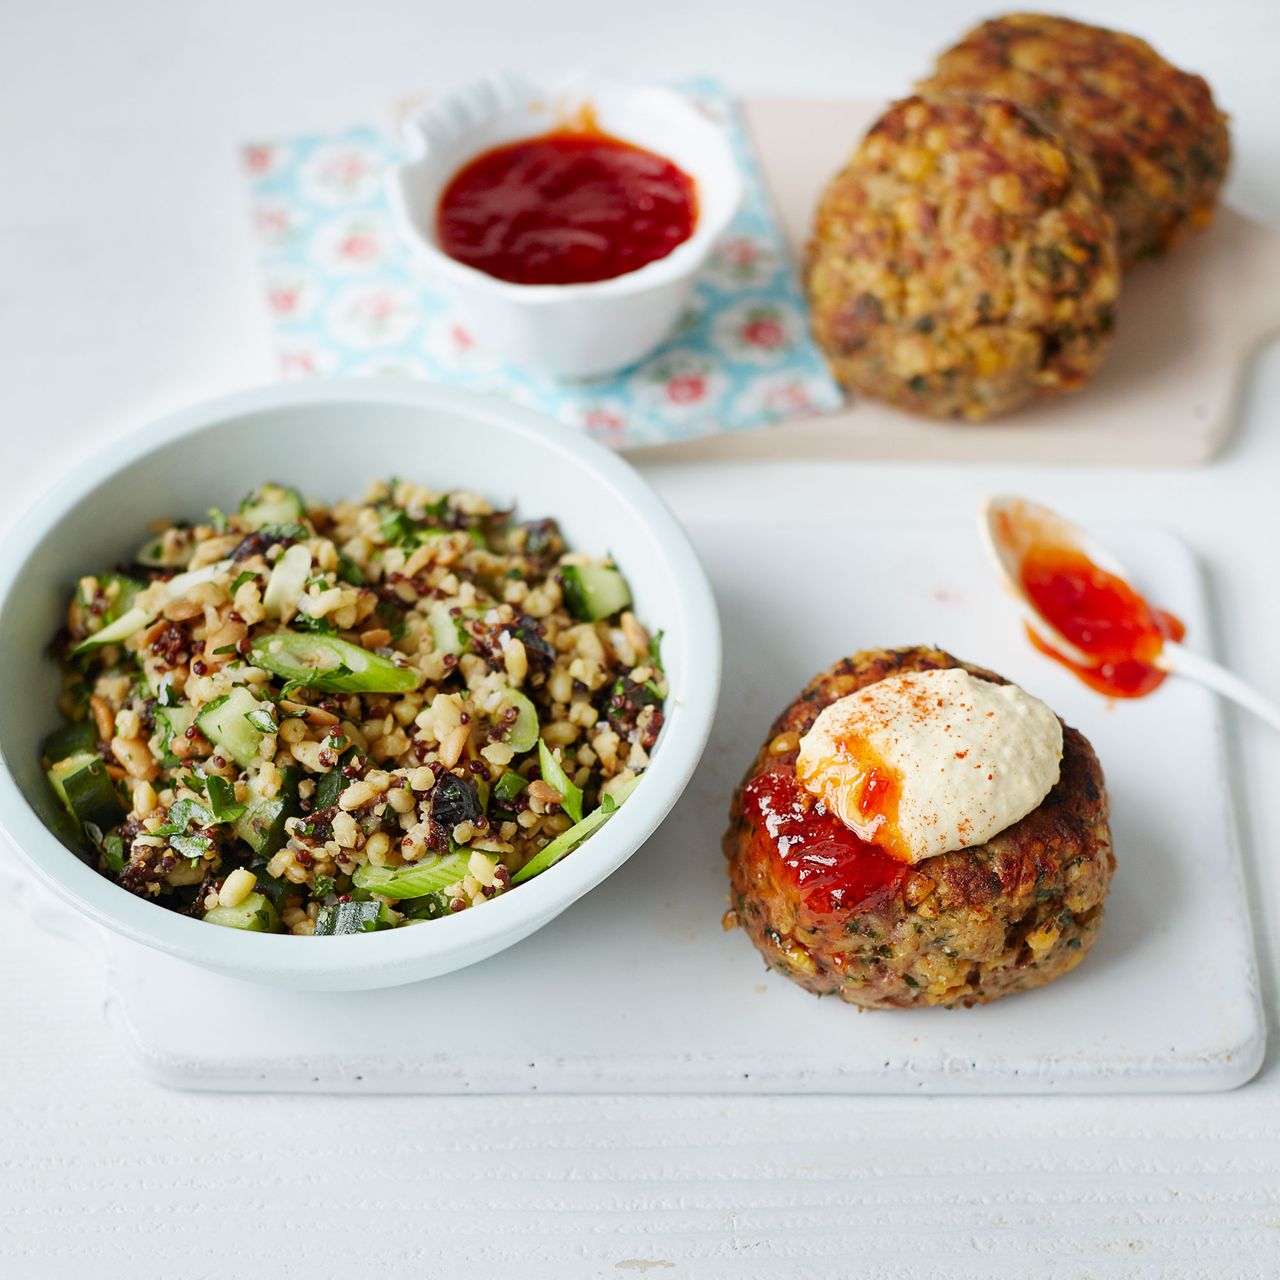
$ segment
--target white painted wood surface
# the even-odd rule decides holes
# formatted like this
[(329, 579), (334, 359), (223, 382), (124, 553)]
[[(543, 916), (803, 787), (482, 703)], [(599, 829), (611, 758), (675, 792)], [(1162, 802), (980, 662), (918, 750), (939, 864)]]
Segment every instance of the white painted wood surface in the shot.
[[(1145, 701), (1112, 706), (1032, 649), (979, 544), (975, 522), (895, 524), (804, 518), (778, 525), (735, 519), (728, 490), (689, 527), (718, 599), (728, 645), (719, 715), (703, 762), (680, 803), (640, 853), (563, 917), (507, 953), (432, 982), (378, 992), (306, 995), (228, 981), (111, 937), (109, 988), (120, 1028), (151, 1078), (178, 1088), (413, 1093), (799, 1093), (980, 1094), (1202, 1091), (1236, 1087), (1258, 1070), (1265, 1040), (1217, 702), (1202, 686), (1174, 680)], [(1091, 739), (1107, 775), (1118, 869), (1099, 942), (1081, 967), (1049, 988), (975, 1010), (862, 1014), (833, 1000), (819, 1001), (765, 968), (743, 932), (720, 927), (728, 889), (720, 843), (731, 793), (775, 716), (816, 670), (861, 647), (932, 642), (1024, 683)], [(1212, 640), (1200, 574), (1182, 543), (1158, 530), (1126, 529), (1105, 538), (1149, 597), (1180, 615), (1196, 648)], [(761, 581), (811, 600), (856, 562), (860, 596), (877, 601), (874, 612), (830, 597), (800, 625), (789, 608), (761, 612), (756, 599)], [(1178, 1002), (1151, 998), (1175, 990)]]
[[(534, 1280), (630, 1276), (918, 1280), (922, 1277), (1268, 1280), (1280, 1272), (1280, 1079), (1273, 1050), (1255, 1082), (1228, 1094), (1174, 1098), (362, 1098), (182, 1095), (150, 1084), (107, 1024), (102, 966), (69, 941), (38, 930), (0, 898), (0, 1275), (45, 1278), (424, 1276)], [(734, 5), (658, 0), (630, 11), (565, 0), (557, 13), (504, 0), (472, 8), (380, 0), (353, 10), (282, 0), (228, 0), (211, 9), (140, 2), (12, 9), (0, 47), (0, 144), (12, 193), (0, 206), (2, 521), (88, 444), (168, 407), (268, 376), (271, 363), (235, 166), (240, 140), (363, 119), (389, 99), (472, 72), (480, 60), (539, 69), (596, 64), (663, 79), (714, 69), (746, 92), (892, 96), (924, 69), (930, 47), (991, 10), (982, 0), (915, 0), (909, 9), (815, 0), (802, 7), (755, 0)], [(985, 491), (1025, 490), (1093, 522), (1125, 509), (1136, 521), (1176, 526), (1207, 571), (1219, 652), (1241, 673), (1277, 693), (1280, 353), (1273, 347), (1252, 372), (1234, 441), (1220, 462), (1202, 471), (820, 464), (648, 468), (679, 514), (694, 516), (708, 488), (731, 486), (741, 507), (766, 522), (779, 510), (836, 510), (890, 523), (906, 515), (962, 519)], [(1248, 0), (1223, 0), (1211, 13), (1191, 0), (1080, 0), (1071, 12), (1139, 29), (1175, 59), (1206, 72), (1232, 116), (1237, 158), (1229, 199), (1244, 212), (1280, 226), (1280, 125), (1274, 73), (1280, 9)], [(1228, 734), (1266, 1009), (1275, 1029), (1280, 746), (1269, 730), (1229, 712)]]

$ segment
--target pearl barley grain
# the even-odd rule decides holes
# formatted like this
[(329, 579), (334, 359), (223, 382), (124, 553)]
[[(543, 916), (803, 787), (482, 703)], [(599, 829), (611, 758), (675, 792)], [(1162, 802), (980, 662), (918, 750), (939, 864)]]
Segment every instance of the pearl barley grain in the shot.
[(256, 885), (256, 875), (244, 868), (237, 868), (228, 875), (218, 894), (218, 902), (220, 906), (231, 908), (241, 905), (252, 893)]

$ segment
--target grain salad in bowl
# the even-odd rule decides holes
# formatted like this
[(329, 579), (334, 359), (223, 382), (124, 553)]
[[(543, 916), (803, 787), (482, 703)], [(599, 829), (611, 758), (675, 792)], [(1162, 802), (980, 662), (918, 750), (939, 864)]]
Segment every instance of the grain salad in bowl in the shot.
[[(717, 704), (721, 662), (720, 630), (713, 592), (687, 534), (648, 483), (626, 461), (590, 438), (510, 401), (461, 388), (391, 377), (299, 380), (240, 391), (173, 411), (109, 441), (94, 455), (70, 466), (60, 481), (13, 520), (0, 561), (0, 695), (0, 830), (8, 855), (80, 915), (89, 934), (99, 925), (115, 935), (109, 945), (148, 947), (155, 965), (183, 962), (220, 975), (290, 990), (323, 991), (371, 990), (432, 979), (494, 957), (535, 936), (573, 904), (578, 903), (644, 849), (690, 781), (705, 748)], [(514, 688), (530, 700), (538, 717), (538, 737), (582, 792), (583, 841), (552, 865), (535, 874), (513, 860), (529, 851), (513, 839), (512, 862), (504, 861), (515, 887), (484, 899), (483, 909), (454, 910), (419, 927), (377, 925), (319, 943), (302, 943), (284, 929), (283, 911), (296, 904), (308, 913), (313, 889), (290, 885), (297, 902), (270, 905), (280, 919), (279, 929), (211, 927), (201, 914), (163, 908), (153, 896), (128, 891), (98, 869), (99, 852), (82, 823), (74, 823), (47, 776), (41, 747), (65, 716), (58, 713), (60, 699), (76, 723), (86, 721), (85, 687), (70, 695), (82, 704), (67, 703), (61, 663), (49, 659), (50, 639), (68, 627), (70, 603), (83, 576), (94, 573), (101, 587), (101, 598), (86, 599), (84, 607), (96, 613), (80, 637), (61, 642), (62, 661), (91, 662), (99, 675), (106, 670), (107, 654), (96, 655), (106, 625), (116, 625), (133, 608), (155, 608), (129, 582), (113, 583), (108, 574), (115, 572), (148, 590), (152, 576), (173, 582), (190, 573), (220, 574), (210, 567), (230, 557), (244, 538), (263, 529), (245, 530), (245, 524), (310, 526), (301, 541), (317, 560), (325, 539), (378, 588), (393, 585), (364, 572), (358, 560), (331, 531), (338, 508), (305, 503), (300, 521), (289, 508), (240, 512), (247, 489), (273, 479), (307, 496), (359, 498), (390, 473), (431, 484), (433, 499), (445, 498), (444, 519), (420, 519), (416, 507), (396, 502), (394, 494), (371, 502), (374, 514), (365, 516), (371, 568), (380, 555), (416, 553), (381, 523), (385, 513), (391, 526), (403, 523), (392, 512), (378, 512), (379, 503), (404, 510), (406, 522), (421, 526), (425, 546), (433, 533), (455, 534), (473, 527), (487, 545), (462, 548), (462, 568), (487, 562), (492, 569), (538, 550), (505, 541), (532, 517), (551, 516), (566, 548), (535, 573), (551, 582), (555, 605), (543, 619), (534, 617), (539, 600), (511, 605), (544, 627), (543, 635), (558, 657), (555, 666), (572, 665), (576, 655), (565, 633), (583, 622), (572, 609), (604, 607), (614, 611), (593, 626), (608, 659), (608, 670), (588, 699), (575, 686), (564, 708), (565, 729), (550, 729), (559, 718), (550, 684), (534, 686), (534, 677)], [(472, 661), (457, 654), (459, 670), (442, 684), (422, 674), (414, 687), (385, 693), (346, 689), (330, 693), (298, 682), (320, 666), (341, 679), (332, 663), (335, 651), (347, 673), (366, 677), (389, 666), (399, 681), (429, 655), (422, 628), (432, 631), (431, 604), (419, 600), (412, 609), (390, 603), (419, 638), (418, 650), (410, 652), (407, 637), (382, 646), (365, 639), (365, 631), (392, 630), (385, 619), (358, 620), (350, 630), (306, 631), (298, 616), (246, 624), (250, 645), (263, 634), (303, 647), (302, 671), (286, 696), (287, 677), (267, 671), (268, 678), (248, 691), (278, 714), (280, 699), (323, 711), (323, 700), (357, 697), (362, 712), (371, 699), (392, 707), (411, 693), (424, 699), (404, 733), (412, 742), (422, 731), (415, 721), (440, 692), (477, 696), (466, 680)], [(609, 726), (607, 704), (618, 678), (640, 667), (663, 696), (661, 730), (642, 771), (629, 760), (642, 706), (633, 705), (637, 724), (614, 729), (620, 742), (609, 765), (594, 742)], [(515, 772), (528, 783), (544, 781), (541, 753), (536, 744), (506, 766), (491, 766), (485, 816), (492, 834), (497, 813), (519, 812), (496, 791), (501, 774)], [(50, 743), (49, 767), (61, 764), (81, 746), (99, 757), (120, 803), (133, 807), (132, 785), (111, 774), (124, 768), (110, 745), (83, 739)], [(660, 670), (631, 644), (635, 662), (626, 667), (624, 612), (654, 628), (661, 627)], [(470, 576), (456, 570), (459, 596), (465, 589), (505, 606), (507, 592), (519, 593), (515, 580), (477, 572)], [(160, 693), (147, 687), (140, 708), (120, 694), (119, 708), (138, 714), (137, 736), (150, 751), (156, 729), (145, 724), (146, 697), (156, 699), (151, 713), (159, 719)], [(266, 894), (265, 865), (273, 855), (242, 856), (228, 859), (226, 874), (242, 869), (256, 876), (250, 892)], [(287, 541), (263, 549), (260, 538), (259, 595), (263, 601), (275, 567), (294, 544)], [(470, 759), (491, 742), (479, 735), (494, 727), (486, 707), (478, 720), (470, 708), (467, 745), (459, 759)], [(140, 692), (147, 677), (138, 669), (138, 641), (132, 635), (113, 642)], [(235, 788), (233, 799), (215, 782), (218, 805), (250, 805), (256, 797), (240, 793), (238, 783), (250, 781), (239, 770), (218, 776)], [(276, 764), (282, 774), (290, 760), (300, 772), (298, 818), (311, 816), (301, 811), (302, 781), (318, 784), (332, 769), (308, 770), (289, 750), (289, 759)], [(205, 646), (207, 653), (188, 653), (186, 671), (191, 679), (193, 661), (217, 658), (219, 672), (237, 659), (230, 654), (212, 654), (231, 640)], [(606, 599), (606, 587), (618, 580), (588, 570), (616, 569), (631, 603), (615, 606)], [(485, 520), (461, 494), (475, 490), (488, 496), (495, 511), (511, 513)], [(305, 714), (274, 718), (277, 758), (283, 734), (294, 734)], [(87, 819), (105, 844), (121, 817), (109, 809), (101, 820)], [(578, 725), (567, 709), (585, 701), (597, 712), (594, 725)], [(641, 778), (634, 790), (619, 803), (616, 778), (628, 769)], [(224, 537), (222, 552), (211, 546), (187, 558), (183, 542)], [(176, 518), (175, 533), (147, 530), (146, 521), (156, 514)], [(176, 543), (173, 565), (138, 566), (139, 548), (145, 561), (170, 556), (165, 537)], [(187, 809), (188, 823), (178, 836), (206, 834), (199, 814)], [(389, 774), (407, 766), (393, 760), (368, 759), (367, 768)], [(389, 908), (405, 918), (412, 898), (383, 895)], [(352, 883), (346, 895), (354, 902), (371, 900), (376, 891)], [(178, 626), (196, 639), (209, 620), (191, 618)], [(335, 876), (333, 890), (316, 907), (335, 905), (346, 885)], [(197, 787), (192, 798), (213, 817), (206, 773), (204, 796)], [(99, 642), (73, 659), (69, 652), (93, 631)], [(160, 758), (153, 753), (158, 777), (149, 781), (163, 807)], [(234, 601), (237, 576), (254, 565), (244, 562), (225, 583)], [(493, 965), (491, 981), (506, 981), (511, 973), (505, 963)], [(579, 778), (585, 745), (598, 757)], [(373, 739), (395, 731), (397, 720), (387, 727), (385, 711)], [(233, 905), (246, 880), (241, 875), (226, 896)], [(609, 898), (597, 897), (587, 911), (609, 911)], [(224, 832), (214, 830), (221, 846), (240, 849)], [(324, 615), (326, 624), (345, 628), (348, 618)], [(194, 706), (194, 691), (183, 687), (175, 695)], [(202, 885), (193, 883), (182, 890), (193, 903)], [(554, 740), (571, 727), (576, 736), (564, 746)], [(305, 582), (297, 601), (315, 585), (319, 595), (331, 588)], [(560, 817), (575, 827), (575, 816), (561, 804)], [(446, 845), (431, 850), (432, 857), (454, 855)], [(362, 812), (352, 812), (367, 846)], [(431, 792), (415, 792), (417, 813)], [(532, 592), (539, 582), (526, 571), (526, 587)], [(531, 671), (530, 642), (520, 639)], [(474, 620), (460, 604), (463, 627)], [(187, 577), (177, 588), (200, 586)], [(145, 626), (153, 627), (169, 600)], [(211, 505), (233, 515), (210, 515)], [(469, 781), (456, 765), (447, 771)], [(357, 646), (354, 657), (339, 642)], [(545, 830), (546, 846), (558, 837)], [(119, 736), (113, 722), (109, 743)], [(303, 740), (313, 741), (308, 723)], [(258, 693), (275, 692), (275, 702)], [(414, 770), (431, 762), (414, 760)], [(536, 795), (525, 796), (532, 810)], [(588, 717), (586, 707), (573, 716)]]
[(175, 912), (240, 930), (311, 935), (375, 932), (428, 922), (469, 910), (516, 889), (568, 855), (605, 823), (638, 785), (662, 730), (668, 689), (659, 643), (633, 613), (629, 584), (617, 565), (573, 552), (553, 518), (528, 519), (466, 490), (439, 492), (405, 480), (373, 484), (362, 500), (316, 504), (284, 484), (263, 484), (228, 514), (213, 508), (200, 524), (158, 522), (130, 562), (80, 578), (53, 648), (64, 672), (59, 707), (68, 722), (45, 740), (42, 761), (86, 859), (121, 888)]

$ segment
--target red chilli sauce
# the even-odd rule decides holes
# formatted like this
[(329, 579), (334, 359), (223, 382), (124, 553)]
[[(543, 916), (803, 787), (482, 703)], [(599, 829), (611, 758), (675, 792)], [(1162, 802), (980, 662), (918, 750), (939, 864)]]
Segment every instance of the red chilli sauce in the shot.
[(848, 912), (897, 889), (912, 867), (859, 837), (802, 786), (792, 771), (759, 774), (749, 781), (743, 791), (742, 810), (753, 826), (753, 840), (772, 851), (810, 910), (821, 913)]
[(439, 242), (444, 252), (456, 260), (499, 279), (518, 284), (557, 285), (603, 281), (632, 272), (666, 255), (691, 236), (698, 218), (695, 181), (666, 158), (599, 131), (586, 110), (581, 124), (493, 148), (473, 159), (454, 175), (440, 198), (437, 216)]
[(1028, 627), (1033, 645), (1071, 670), (1087, 685), (1113, 698), (1136, 698), (1150, 693), (1164, 681), (1166, 673), (1153, 664), (1167, 640), (1180, 641), (1186, 629), (1174, 615), (1152, 607), (1122, 579), (1098, 566), (1082, 552), (1070, 547), (1033, 546), (1022, 559), (1020, 570), (1022, 587), (1041, 615), (1076, 648), (1098, 660), (1097, 666), (1084, 666), (1057, 652)]

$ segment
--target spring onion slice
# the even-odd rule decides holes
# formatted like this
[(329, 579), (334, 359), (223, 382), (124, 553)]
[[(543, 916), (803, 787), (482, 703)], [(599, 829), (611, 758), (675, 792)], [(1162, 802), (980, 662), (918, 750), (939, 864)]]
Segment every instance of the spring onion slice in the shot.
[(286, 680), (324, 692), (364, 693), (403, 692), (416, 688), (421, 679), (420, 673), (411, 666), (400, 666), (388, 659), (338, 637), (312, 633), (278, 632), (256, 637), (251, 644), (251, 660), (254, 664)]
[(433, 857), (420, 863), (396, 868), (375, 867), (367, 865), (358, 866), (351, 877), (356, 887), (396, 900), (418, 897), (443, 889), (460, 881), (467, 874), (469, 857), (466, 852)]
[(512, 878), (512, 885), (522, 883), (546, 870), (567, 855), (610, 818), (632, 792), (639, 781), (638, 775), (619, 788), (615, 796), (607, 796), (598, 808), (557, 837), (546, 846)]
[(576, 823), (583, 821), (583, 793), (571, 780), (543, 739), (538, 742), (540, 767), (542, 780), (561, 796), (561, 806), (566, 814)]

